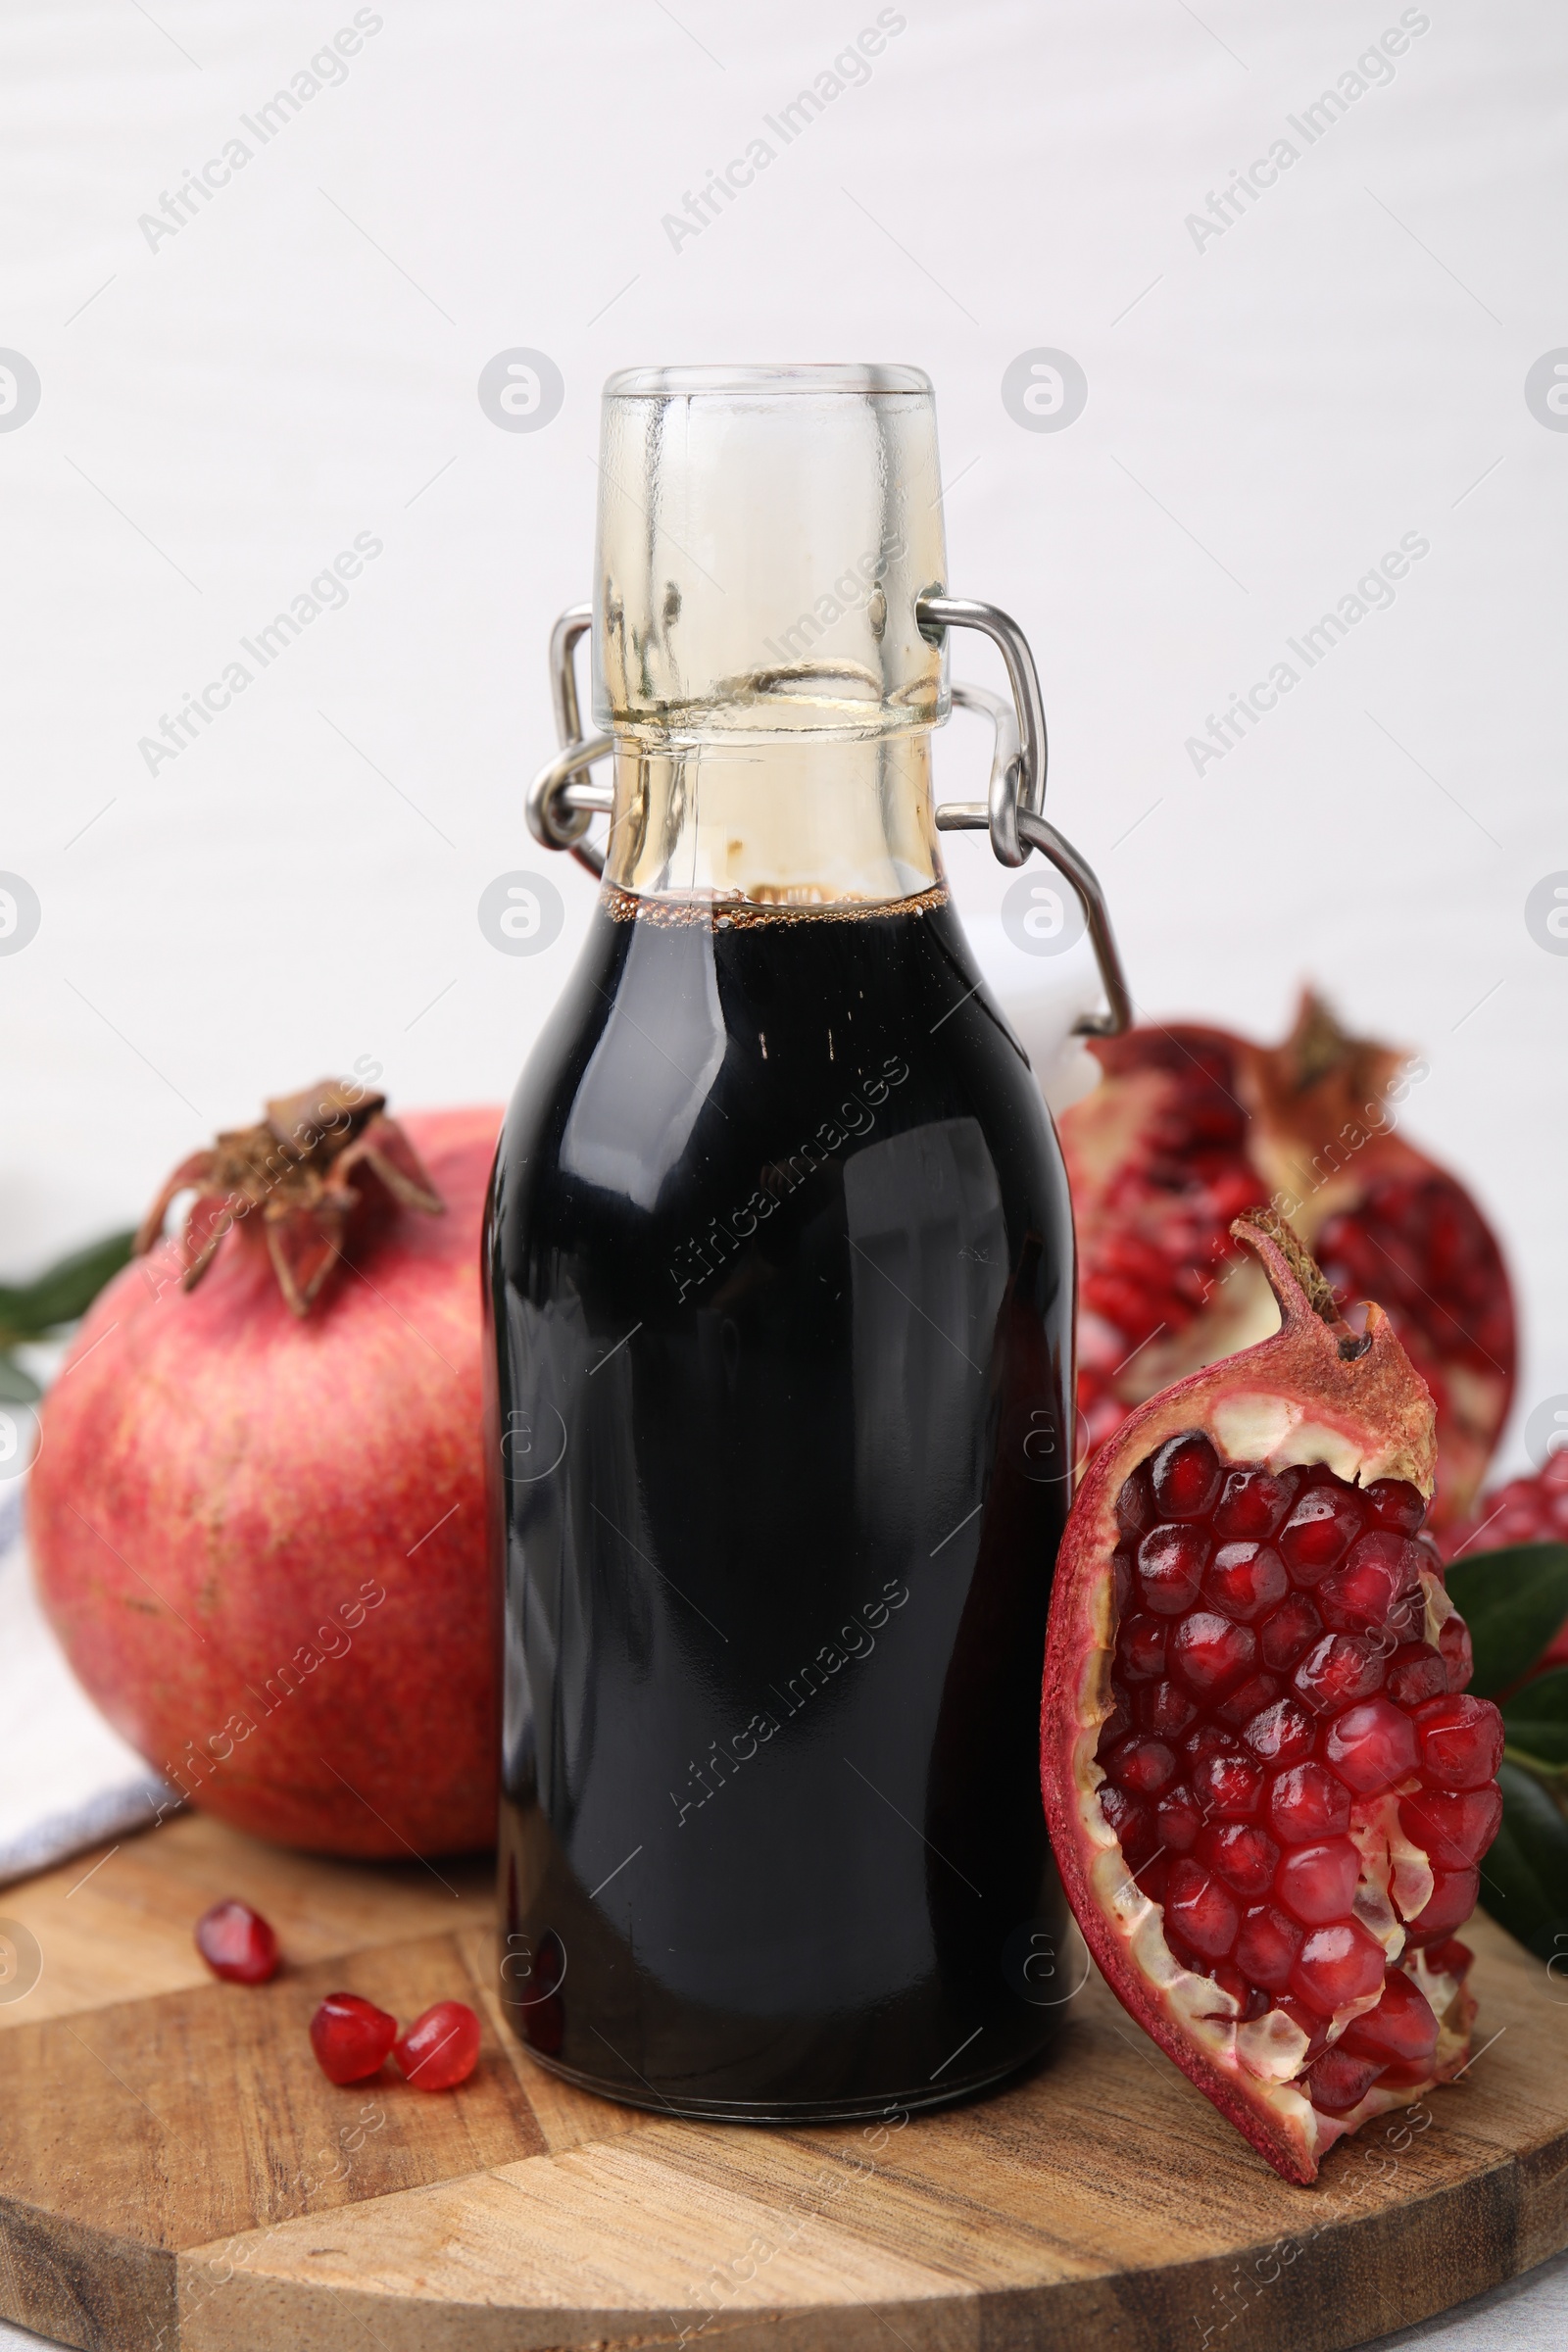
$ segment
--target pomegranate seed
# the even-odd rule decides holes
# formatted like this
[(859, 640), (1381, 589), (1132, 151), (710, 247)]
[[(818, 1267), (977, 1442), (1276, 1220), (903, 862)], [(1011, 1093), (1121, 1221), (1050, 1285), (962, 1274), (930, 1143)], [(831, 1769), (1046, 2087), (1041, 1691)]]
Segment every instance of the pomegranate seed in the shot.
[(1377, 1524), (1403, 1535), (1413, 1535), (1421, 1528), (1428, 1506), (1416, 1488), (1406, 1482), (1386, 1478), (1375, 1481), (1364, 1490), (1366, 1501)]
[(1160, 1619), (1146, 1615), (1133, 1615), (1122, 1624), (1117, 1642), (1116, 1664), (1118, 1673), (1130, 1683), (1152, 1680), (1163, 1676), (1165, 1668), (1165, 1649), (1168, 1628)]
[(1149, 1810), (1142, 1800), (1107, 1782), (1098, 1791), (1102, 1814), (1117, 1839), (1129, 1868), (1135, 1870), (1156, 1851), (1157, 1841)]
[(1256, 1664), (1258, 1642), (1252, 1630), (1210, 1611), (1196, 1611), (1184, 1617), (1174, 1630), (1168, 1648), (1171, 1669), (1200, 1700), (1218, 1697), (1244, 1680)]
[(1247, 1744), (1264, 1765), (1283, 1769), (1311, 1756), (1317, 1732), (1313, 1720), (1296, 1700), (1286, 1696), (1265, 1707), (1248, 1725), (1244, 1735)]
[(1145, 1537), (1138, 1547), (1137, 1562), (1143, 1606), (1162, 1616), (1180, 1615), (1190, 1609), (1198, 1594), (1210, 1546), (1206, 1532), (1190, 1526), (1160, 1525)]
[(477, 2015), (466, 2003), (444, 1999), (424, 2011), (393, 2047), (393, 2060), (407, 2080), (421, 2090), (437, 2091), (458, 2085), (472, 2074), (480, 2052), (481, 2031)]
[(1290, 1469), (1276, 1475), (1264, 1469), (1246, 1468), (1229, 1472), (1212, 1518), (1215, 1532), (1222, 1543), (1245, 1540), (1265, 1541), (1274, 1536), (1285, 1517), (1300, 1484), (1300, 1472)]
[(1163, 1904), (1168, 1878), (1173, 1862), (1170, 1856), (1157, 1852), (1147, 1864), (1138, 1866), (1132, 1874), (1141, 1892), (1153, 1904)]
[(1156, 1517), (1149, 1463), (1144, 1461), (1124, 1482), (1117, 1498), (1116, 1513), (1119, 1531), (1123, 1538), (1134, 1543), (1153, 1525)]
[(1261, 1647), (1265, 1664), (1277, 1670), (1289, 1670), (1322, 1633), (1322, 1622), (1312, 1601), (1303, 1593), (1292, 1593), (1260, 1628)]
[(1133, 1714), (1125, 1692), (1117, 1690), (1114, 1694), (1114, 1703), (1110, 1714), (1102, 1725), (1100, 1745), (1102, 1749), (1124, 1739), (1133, 1727)]
[(1263, 1672), (1252, 1676), (1214, 1707), (1214, 1714), (1222, 1724), (1241, 1733), (1279, 1696), (1282, 1686), (1278, 1677)]
[(1326, 2017), (1378, 1989), (1385, 1980), (1385, 1950), (1357, 1920), (1347, 1919), (1317, 1927), (1309, 1934), (1293, 1968), (1290, 1981), (1292, 1989), (1307, 2007)]
[(1363, 1508), (1348, 1490), (1337, 1484), (1312, 1486), (1299, 1497), (1280, 1533), (1279, 1547), (1295, 1583), (1311, 1587), (1337, 1564), (1363, 1524)]
[(1257, 1542), (1234, 1542), (1222, 1545), (1208, 1565), (1201, 1582), (1204, 1595), (1214, 1608), (1234, 1620), (1250, 1624), (1267, 1614), (1289, 1591), (1289, 1578), (1278, 1551)]
[(1492, 1844), (1501, 1821), (1502, 1801), (1500, 1790), (1494, 1784), (1484, 1788), (1460, 1792), (1425, 1791), (1402, 1799), (1398, 1817), (1407, 1837), (1426, 1853), (1434, 1869), (1462, 1870), (1479, 1863)]
[(1144, 1795), (1158, 1795), (1176, 1777), (1176, 1758), (1170, 1747), (1160, 1740), (1143, 1737), (1135, 1737), (1124, 1740), (1103, 1759), (1106, 1774), (1117, 1786)]
[(1244, 2021), (1266, 2013), (1269, 2004), (1267, 1995), (1262, 1989), (1250, 1984), (1240, 1969), (1229, 1961), (1221, 1961), (1212, 1966), (1212, 1982), (1233, 1996), (1241, 2005), (1241, 2013)]
[(1477, 1789), (1495, 1780), (1504, 1742), (1503, 1722), (1495, 1705), (1466, 1694), (1454, 1694), (1423, 1703), (1414, 1713), (1422, 1775), (1429, 1785), (1451, 1790)]
[(1264, 1772), (1253, 1758), (1237, 1753), (1205, 1756), (1195, 1765), (1191, 1777), (1192, 1787), (1206, 1817), (1227, 1820), (1248, 1818), (1258, 1812), (1264, 1786)]
[(1327, 1634), (1299, 1662), (1292, 1678), (1293, 1687), (1309, 1707), (1319, 1714), (1332, 1714), (1380, 1690), (1387, 1675), (1386, 1650), (1364, 1636), (1342, 1633)]
[(1192, 1727), (1198, 1716), (1197, 1702), (1176, 1684), (1166, 1681), (1141, 1686), (1138, 1701), (1138, 1712), (1142, 1729), (1157, 1737), (1177, 1738)]
[(1473, 1675), (1473, 1645), (1468, 1628), (1458, 1616), (1452, 1616), (1444, 1623), (1439, 1636), (1440, 1651), (1448, 1669), (1448, 1689), (1456, 1693), (1466, 1690)]
[(1242, 1744), (1237, 1733), (1211, 1722), (1199, 1725), (1198, 1729), (1188, 1735), (1182, 1743), (1185, 1750), (1195, 1762), (1210, 1755), (1240, 1753)]
[(1183, 1785), (1167, 1792), (1158, 1806), (1155, 1817), (1155, 1829), (1158, 1839), (1168, 1852), (1178, 1856), (1190, 1852), (1195, 1845), (1203, 1821), (1203, 1814), (1190, 1788)]
[(1305, 1926), (1315, 1927), (1346, 1918), (1351, 1907), (1359, 1879), (1360, 1857), (1353, 1843), (1346, 1837), (1289, 1849), (1280, 1865), (1274, 1890), (1278, 1901)]
[(1163, 1519), (1195, 1520), (1208, 1515), (1219, 1494), (1222, 1477), (1221, 1466), (1209, 1439), (1196, 1430), (1170, 1439), (1154, 1455), (1152, 1466), (1153, 1496)]
[(1287, 1991), (1276, 1997), (1275, 2004), (1307, 2037), (1307, 2045), (1301, 2064), (1309, 2064), (1327, 2047), (1328, 2022), (1313, 2009)]
[(1319, 1763), (1305, 1762), (1278, 1775), (1271, 1788), (1269, 1809), (1272, 1830), (1288, 1845), (1301, 1844), (1344, 1834), (1349, 1825), (1350, 1803), (1347, 1788)]
[(230, 1897), (212, 1906), (197, 1921), (194, 1933), (197, 1948), (212, 1973), (222, 1980), (253, 1984), (268, 1982), (278, 1972), (279, 1952), (275, 1934), (266, 1919), (245, 1902)]
[(1203, 1833), (1199, 1845), (1199, 1857), (1241, 1896), (1254, 1899), (1270, 1892), (1280, 1858), (1280, 1848), (1263, 1830), (1244, 1820), (1213, 1823)]
[(380, 2070), (397, 2036), (397, 2020), (356, 1993), (339, 1991), (325, 1997), (311, 2020), (309, 2034), (316, 2059), (330, 2081), (341, 2085), (365, 2080)]
[(1426, 1948), (1426, 1962), (1429, 1969), (1461, 1981), (1468, 1975), (1474, 1956), (1469, 1947), (1455, 1937)]
[(1212, 1960), (1227, 1957), (1236, 1939), (1240, 1919), (1238, 1907), (1225, 1887), (1191, 1858), (1183, 1858), (1173, 1866), (1168, 1884), (1165, 1901), (1165, 1916), (1192, 1950)]
[(1407, 1939), (1411, 1946), (1419, 1946), (1446, 1937), (1452, 1930), (1470, 1918), (1475, 1909), (1479, 1891), (1479, 1871), (1475, 1867), (1454, 1871), (1434, 1870), (1434, 1890), (1428, 1902), (1408, 1927)]
[(1432, 2060), (1438, 2040), (1438, 2021), (1424, 1994), (1411, 1979), (1398, 1970), (1390, 1971), (1379, 2005), (1351, 2020), (1338, 2044), (1351, 2054), (1385, 2065), (1391, 2063), (1423, 2064)]
[(1290, 1981), (1290, 1974), (1304, 1939), (1303, 1929), (1271, 1904), (1259, 1904), (1246, 1911), (1234, 1947), (1235, 1964), (1248, 1980), (1272, 1991), (1282, 1991)]
[(1324, 1577), (1315, 1591), (1316, 1603), (1326, 1627), (1339, 1631), (1365, 1632), (1388, 1623), (1397, 1602), (1420, 1592), (1420, 1554), (1409, 1539), (1376, 1529), (1356, 1542), (1343, 1565)]
[(1312, 2066), (1306, 2078), (1306, 2087), (1313, 2106), (1326, 2114), (1343, 2115), (1357, 2107), (1383, 2072), (1381, 2062), (1347, 2054), (1340, 2043), (1327, 2050)]
[(1407, 1642), (1396, 1649), (1390, 1661), (1385, 1686), (1388, 1696), (1400, 1706), (1411, 1708), (1425, 1698), (1443, 1694), (1450, 1688), (1448, 1663), (1440, 1652), (1423, 1642)]
[(1381, 1695), (1348, 1709), (1331, 1723), (1324, 1743), (1324, 1758), (1332, 1770), (1349, 1788), (1363, 1795), (1381, 1791), (1413, 1773), (1417, 1762), (1416, 1733), (1408, 1715)]

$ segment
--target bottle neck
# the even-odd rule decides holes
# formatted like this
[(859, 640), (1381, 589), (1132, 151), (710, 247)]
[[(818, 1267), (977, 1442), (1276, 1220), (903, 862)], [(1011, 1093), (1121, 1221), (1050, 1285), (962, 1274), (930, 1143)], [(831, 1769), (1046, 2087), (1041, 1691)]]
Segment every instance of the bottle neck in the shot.
[(637, 897), (800, 906), (890, 904), (914, 896), (946, 882), (934, 821), (929, 729), (862, 738), (825, 738), (807, 734), (655, 746), (628, 734), (617, 737), (614, 759), (613, 810), (604, 872), (606, 883)]

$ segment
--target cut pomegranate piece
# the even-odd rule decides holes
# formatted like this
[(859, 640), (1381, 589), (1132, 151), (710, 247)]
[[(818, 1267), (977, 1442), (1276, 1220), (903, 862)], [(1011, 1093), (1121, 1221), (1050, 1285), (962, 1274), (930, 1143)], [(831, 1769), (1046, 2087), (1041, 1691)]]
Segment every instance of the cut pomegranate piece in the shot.
[[(1416, 1507), (1433, 1480), (1432, 1405), (1380, 1310), (1369, 1307), (1364, 1335), (1348, 1331), (1294, 1235), (1260, 1212), (1235, 1228), (1262, 1263), (1282, 1309), (1278, 1335), (1140, 1406), (1094, 1460), (1068, 1519), (1052, 1604), (1042, 1722), (1043, 1792), (1068, 1895), (1102, 1972), (1128, 2009), (1287, 2179), (1308, 2180), (1337, 2134), (1462, 2065), (1473, 2008), (1463, 1975), (1435, 1960), (1475, 1899), (1475, 1864), (1497, 1819), (1484, 1785), (1495, 1756), (1495, 1711), (1449, 1690), (1439, 1620), (1453, 1625)], [(1381, 2040), (1341, 2047), (1351, 2022), (1376, 2010)], [(1417, 2034), (1423, 2002), (1437, 2027), (1430, 2048)]]
[(309, 2033), (313, 2050), (321, 2069), (333, 2082), (342, 2085), (368, 2079), (380, 2070), (397, 2036), (397, 2020), (355, 1992), (339, 1991), (327, 1995), (311, 2020)]
[(1483, 1788), (1458, 1792), (1422, 1791), (1403, 1798), (1399, 1808), (1400, 1825), (1412, 1842), (1424, 1851), (1435, 1869), (1463, 1870), (1475, 1865), (1490, 1847), (1501, 1823), (1502, 1797), (1495, 1784)]
[(1425, 1702), (1414, 1711), (1422, 1776), (1430, 1786), (1451, 1790), (1479, 1789), (1495, 1781), (1505, 1740), (1501, 1715), (1494, 1703), (1462, 1693)]
[(458, 2085), (471, 2076), (479, 2055), (481, 2040), (480, 2021), (469, 2005), (454, 2000), (443, 2000), (427, 2008), (394, 2045), (392, 2055), (401, 2073), (416, 2087), (434, 2092)]
[(1324, 1740), (1323, 1757), (1333, 1772), (1352, 1792), (1370, 1795), (1414, 1773), (1417, 1761), (1416, 1734), (1409, 1716), (1384, 1695), (1355, 1705), (1331, 1721)]
[(199, 1952), (214, 1975), (226, 1981), (254, 1984), (269, 1982), (276, 1973), (280, 1962), (276, 1936), (265, 1918), (244, 1902), (232, 1897), (211, 1906), (196, 1923), (194, 1937)]
[[(1438, 1404), (1437, 1520), (1469, 1510), (1508, 1409), (1516, 1355), (1509, 1284), (1497, 1247), (1476, 1205), (1453, 1178), (1414, 1150), (1380, 1102), (1400, 1071), (1400, 1054), (1347, 1034), (1321, 1001), (1305, 996), (1292, 1036), (1272, 1048), (1206, 1026), (1160, 1023), (1091, 1044), (1103, 1072), (1100, 1085), (1059, 1117), (1080, 1250), (1079, 1402), (1096, 1447), (1152, 1393), (1225, 1355), (1267, 1310), (1261, 1285), (1232, 1236), (1231, 1220), (1270, 1198), (1294, 1220), (1342, 1300), (1379, 1299)], [(1361, 1495), (1375, 1522), (1408, 1534), (1421, 1525), (1422, 1494), (1414, 1481), (1390, 1475), (1368, 1481)], [(1216, 1537), (1273, 1540), (1277, 1527), (1219, 1526)], [(1265, 1476), (1299, 1476), (1272, 1453)], [(1523, 1540), (1506, 1526), (1482, 1538), (1490, 1544)]]

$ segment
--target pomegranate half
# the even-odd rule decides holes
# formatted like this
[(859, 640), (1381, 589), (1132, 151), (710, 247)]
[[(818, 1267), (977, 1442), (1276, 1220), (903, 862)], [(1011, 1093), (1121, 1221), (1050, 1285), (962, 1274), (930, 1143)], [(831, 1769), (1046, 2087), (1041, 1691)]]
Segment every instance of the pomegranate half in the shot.
[(1385, 1307), (1439, 1408), (1435, 1526), (1467, 1510), (1483, 1478), (1512, 1398), (1516, 1350), (1512, 1298), (1500, 1250), (1478, 1207), (1456, 1179), (1396, 1133), (1397, 1111), (1413, 1081), (1406, 1056), (1345, 1033), (1326, 1004), (1306, 994), (1291, 1036), (1273, 1049), (1195, 1023), (1141, 1027), (1091, 1047), (1105, 1071), (1102, 1084), (1059, 1118), (1080, 1250), (1079, 1398), (1092, 1446), (1108, 1438), (1133, 1406), (1193, 1370), (1246, 1346), (1272, 1328), (1273, 1308), (1259, 1272), (1231, 1237), (1231, 1219), (1262, 1201), (1293, 1223), (1346, 1304), (1377, 1298)]
[(1469, 1951), (1453, 1936), (1476, 1905), (1478, 1862), (1497, 1830), (1501, 1724), (1495, 1707), (1465, 1695), (1470, 1646), (1422, 1523), (1435, 1473), (1433, 1400), (1377, 1305), (1358, 1334), (1339, 1316), (1331, 1290), (1288, 1225), (1262, 1210), (1231, 1227), (1261, 1266), (1283, 1318), (1276, 1335), (1181, 1382), (1134, 1410), (1091, 1463), (1063, 1535), (1049, 1624), (1042, 1716), (1043, 1797), (1067, 1895), (1096, 1962), (1128, 2011), (1286, 2180), (1306, 2183), (1337, 2137), (1453, 2075), (1470, 2047)]
[[(335, 1854), (403, 1857), (476, 1848), (493, 1836), (496, 1780), (492, 1637), (481, 1441), (479, 1230), (499, 1113), (466, 1108), (387, 1120), (379, 1097), (329, 1085), (269, 1106), (268, 1121), (225, 1137), (178, 1169), (140, 1237), (145, 1252), (100, 1294), (46, 1399), (27, 1501), (28, 1531), (43, 1604), (78, 1678), (123, 1736), (194, 1803), (267, 1838)], [(197, 1193), (180, 1242), (157, 1242), (168, 1200), (181, 1188)]]

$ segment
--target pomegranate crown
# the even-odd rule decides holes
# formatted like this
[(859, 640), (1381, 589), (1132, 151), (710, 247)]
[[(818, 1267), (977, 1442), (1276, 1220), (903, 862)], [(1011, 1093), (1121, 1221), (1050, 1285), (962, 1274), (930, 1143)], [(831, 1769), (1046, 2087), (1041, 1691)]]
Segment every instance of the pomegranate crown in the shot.
[(172, 1172), (134, 1238), (135, 1254), (146, 1254), (162, 1235), (170, 1206), (179, 1193), (195, 1190), (181, 1238), (182, 1289), (195, 1288), (236, 1222), (257, 1214), (282, 1296), (296, 1316), (308, 1316), (340, 1255), (352, 1217), (366, 1198), (349, 1179), (358, 1171), (368, 1171), (398, 1205), (437, 1215), (445, 1206), (403, 1127), (385, 1114), (385, 1097), (353, 1083), (327, 1079), (298, 1094), (268, 1102), (265, 1118), (253, 1126), (220, 1133), (213, 1146), (191, 1155)]

